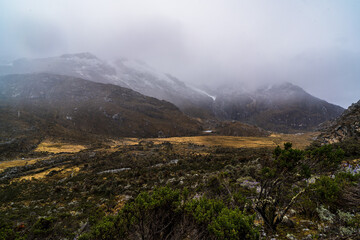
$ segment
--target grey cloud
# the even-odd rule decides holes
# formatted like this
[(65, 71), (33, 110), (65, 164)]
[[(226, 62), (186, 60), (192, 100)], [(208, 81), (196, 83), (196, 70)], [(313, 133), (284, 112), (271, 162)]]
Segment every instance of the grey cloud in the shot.
[(196, 85), (213, 85), (237, 82), (255, 85), (280, 81), (287, 81), (296, 83), (314, 95), (345, 107), (359, 100), (360, 92), (359, 80), (360, 38), (360, 3), (354, 0), (344, 1), (328, 1), (278, 0), (274, 1), (262, 0), (231, 0), (227, 1), (217, 0), (185, 0), (181, 1), (169, 0), (153, 0), (149, 1), (135, 0), (74, 1), (66, 0), (43, 1), (39, 0), (16, 0), (0, 3), (0, 36), (7, 36), (0, 40), (0, 60), (10, 56), (22, 57), (58, 55), (67, 52), (91, 52), (105, 59), (112, 59), (124, 57), (141, 59), (161, 71), (170, 73), (185, 82)]
[(18, 29), (22, 29), (18, 33), (18, 41), (23, 47), (25, 51), (29, 52), (29, 54), (33, 56), (44, 55), (50, 55), (66, 49), (66, 42), (62, 35), (61, 29), (54, 24), (50, 22), (43, 21), (39, 19), (26, 19), (19, 24)]

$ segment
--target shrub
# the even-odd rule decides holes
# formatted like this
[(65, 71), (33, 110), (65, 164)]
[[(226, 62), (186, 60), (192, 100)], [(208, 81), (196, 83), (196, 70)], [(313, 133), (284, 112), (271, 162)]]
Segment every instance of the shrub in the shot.
[(259, 234), (258, 230), (254, 226), (254, 216), (247, 216), (242, 213), (239, 209), (232, 210), (227, 208), (223, 208), (219, 214), (214, 220), (214, 221), (209, 224), (209, 230), (214, 233), (217, 239), (259, 239)]
[[(292, 149), (292, 143), (284, 143), (284, 147), (282, 150), (278, 145), (274, 150), (273, 155), (274, 161), (266, 161), (262, 163), (263, 167), (260, 173), (260, 181), (261, 187), (255, 208), (260, 214), (269, 228), (274, 231), (292, 205), (296, 202), (307, 189), (306, 185), (306, 180), (310, 178), (312, 174), (317, 173), (317, 174), (326, 173), (338, 169), (345, 153), (340, 149), (335, 149), (332, 145), (327, 145), (319, 147), (306, 151), (296, 149)], [(333, 181), (327, 177), (322, 177), (313, 187), (316, 196), (320, 198), (323, 203), (333, 204), (337, 201), (340, 190), (338, 183)], [(314, 205), (312, 208), (309, 214), (313, 213)]]
[(12, 227), (12, 224), (8, 222), (6, 222), (1, 219), (0, 220), (0, 240), (7, 240), (16, 239), (17, 234), (14, 231)]
[(81, 235), (82, 239), (100, 239), (104, 240), (111, 239), (123, 239), (130, 235), (144, 239), (161, 239), (161, 236), (170, 234), (178, 218), (178, 214), (181, 196), (179, 191), (166, 187), (155, 189), (152, 193), (144, 192), (140, 193), (134, 200), (134, 201), (126, 203), (122, 210), (115, 216), (109, 216), (105, 217), (93, 227), (89, 233)]
[(115, 224), (116, 220), (115, 218), (111, 216), (106, 216), (108, 217), (104, 217), (95, 227), (93, 231), (93, 235), (95, 239), (108, 240), (110, 240), (114, 238), (114, 236), (118, 235), (118, 233), (115, 228)]
[(256, 202), (255, 209), (262, 217), (266, 225), (266, 227), (273, 231), (276, 231), (277, 225), (281, 223), (283, 218), (291, 206), (304, 191), (304, 188), (299, 191), (294, 191), (294, 185), (298, 185), (306, 179), (311, 176), (308, 164), (305, 158), (306, 152), (301, 150), (292, 149), (292, 143), (284, 143), (284, 150), (279, 147), (276, 147), (273, 153), (274, 161), (266, 161), (262, 164), (263, 166), (260, 172), (260, 190)]
[(313, 184), (312, 184), (311, 188), (313, 191), (314, 195), (313, 197), (314, 201), (318, 202), (322, 204), (325, 204), (329, 206), (332, 205), (337, 202), (340, 194), (341, 188), (341, 186), (335, 178), (334, 179), (330, 177), (326, 176), (322, 176)]
[(41, 218), (36, 222), (35, 223), (32, 228), (32, 232), (33, 232), (35, 236), (46, 236), (50, 234), (52, 232), (53, 228), (53, 224), (55, 220), (55, 218), (51, 217), (47, 217), (45, 218)]
[(201, 198), (198, 200), (193, 200), (186, 205), (185, 208), (187, 212), (191, 214), (198, 223), (203, 223), (208, 224), (214, 220), (217, 215), (225, 206), (223, 202), (219, 200), (209, 199), (205, 198)]
[(309, 152), (309, 156), (313, 161), (317, 162), (320, 168), (326, 169), (329, 171), (336, 170), (339, 166), (344, 157), (345, 152), (341, 149), (340, 148), (336, 149), (331, 145), (325, 145), (320, 147), (316, 148)]
[(333, 214), (327, 209), (322, 205), (320, 207), (316, 209), (318, 213), (318, 217), (319, 215), (320, 220), (330, 222), (328, 223), (333, 223), (335, 218), (335, 214)]
[(144, 192), (140, 193), (132, 202), (127, 202), (118, 215), (105, 217), (94, 226), (92, 227), (90, 232), (83, 234), (80, 238), (81, 240), (96, 239), (100, 239), (104, 240), (111, 239), (168, 239), (174, 237), (189, 235), (202, 238), (219, 239), (254, 239), (258, 238), (258, 232), (254, 225), (254, 216), (247, 216), (237, 208), (233, 210), (228, 208), (221, 200), (203, 198), (196, 200), (187, 201), (188, 193), (187, 189), (180, 191), (165, 187), (156, 189), (152, 193)]
[(344, 150), (344, 155), (347, 157), (360, 157), (360, 140), (353, 138), (349, 138), (342, 142), (334, 144), (338, 147)]

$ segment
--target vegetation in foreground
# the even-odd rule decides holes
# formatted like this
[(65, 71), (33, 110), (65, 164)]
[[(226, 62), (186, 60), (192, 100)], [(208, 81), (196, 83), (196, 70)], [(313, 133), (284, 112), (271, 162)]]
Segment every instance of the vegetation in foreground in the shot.
[[(143, 141), (133, 145), (122, 145), (112, 148), (93, 148), (70, 154), (57, 153), (41, 161), (26, 165), (6, 168), (0, 175), (0, 239), (257, 239), (261, 238), (294, 239), (321, 239), (338, 238), (355, 239), (359, 233), (360, 215), (360, 175), (357, 171), (357, 163), (348, 151), (329, 145), (302, 150), (294, 149), (290, 143), (272, 150), (268, 148), (239, 148), (208, 146), (185, 143), (174, 144), (167, 142), (156, 144), (150, 141)], [(33, 179), (29, 177), (44, 172), (48, 173), (42, 178)]]

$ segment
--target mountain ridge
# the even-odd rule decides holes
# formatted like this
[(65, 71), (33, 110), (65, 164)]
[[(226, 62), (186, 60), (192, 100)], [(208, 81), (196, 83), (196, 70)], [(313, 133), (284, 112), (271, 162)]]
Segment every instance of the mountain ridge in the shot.
[[(211, 112), (211, 107), (212, 99), (207, 95), (194, 90), (176, 78), (168, 74), (158, 72), (147, 65), (137, 60), (119, 59), (112, 62), (103, 61), (91, 53), (85, 52), (86, 53), (66, 54), (57, 57), (53, 57), (33, 59), (23, 59), (15, 60), (12, 64), (4, 66), (0, 66), (0, 75), (45, 72), (76, 77), (102, 83), (109, 83), (128, 88), (148, 96), (168, 101), (176, 105), (184, 112), (196, 117), (208, 117)], [(202, 110), (207, 108), (207, 112)]]
[(154, 137), (194, 135), (202, 131), (199, 123), (183, 114), (176, 106), (168, 102), (145, 96), (133, 90), (110, 84), (97, 83), (87, 80), (66, 76), (44, 73), (36, 74), (29, 74), (9, 75), (0, 77), (0, 118), (2, 123), (0, 127), (1, 142), (10, 142), (15, 139), (30, 137), (38, 138), (47, 137), (70, 138), (74, 137), (85, 139), (92, 136), (119, 137)]
[(286, 81), (285, 83), (272, 85), (265, 87), (261, 87), (254, 90), (249, 90), (242, 88), (239, 89), (234, 87), (228, 86), (224, 88), (219, 88), (214, 105), (216, 116), (221, 119), (242, 121), (246, 123), (254, 124), (267, 130), (282, 132), (297, 132), (314, 130), (320, 123), (337, 117), (343, 112), (343, 108), (329, 103), (313, 96), (300, 87)]
[(331, 120), (337, 117), (343, 112), (343, 108), (327, 102), (313, 96), (300, 87), (288, 82), (280, 84), (266, 85), (253, 89), (248, 89), (240, 83), (223, 85), (215, 88), (207, 88), (207, 91), (189, 86), (172, 75), (160, 72), (141, 61), (122, 58), (110, 63), (102, 60), (89, 52), (73, 54), (64, 54), (58, 57), (35, 59), (20, 59), (7, 66), (0, 66), (0, 74), (36, 72), (47, 72), (81, 78), (96, 82), (113, 84), (131, 89), (148, 96), (168, 101), (174, 104), (189, 116), (204, 119), (218, 119), (222, 121), (240, 121), (248, 124), (252, 124), (267, 130), (288, 133), (297, 132), (312, 131), (316, 129), (320, 123)]

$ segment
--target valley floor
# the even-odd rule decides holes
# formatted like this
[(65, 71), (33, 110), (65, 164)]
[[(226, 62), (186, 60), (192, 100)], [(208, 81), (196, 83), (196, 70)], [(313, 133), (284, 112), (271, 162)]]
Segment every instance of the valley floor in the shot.
[[(311, 143), (319, 134), (318, 132), (306, 132), (308, 133), (288, 134), (284, 134), (274, 133), (267, 137), (247, 137), (225, 136), (208, 135), (204, 136), (181, 137), (161, 138), (148, 138), (144, 140), (148, 141), (152, 141), (156, 144), (160, 144), (166, 142), (174, 144), (192, 144), (208, 146), (208, 147), (213, 146), (231, 147), (238, 148), (273, 148), (286, 142), (292, 142), (295, 148), (303, 149)], [(126, 138), (118, 142), (121, 144), (135, 144), (139, 143), (143, 139), (131, 138)]]
[[(179, 137), (163, 138), (147, 138), (143, 139), (139, 138), (131, 138), (111, 139), (108, 144), (113, 150), (125, 145), (129, 146), (132, 145), (137, 145), (142, 142), (151, 142), (154, 144), (160, 144), (169, 143), (177, 145), (184, 145), (189, 144), (202, 145), (208, 147), (220, 146), (221, 147), (246, 148), (274, 148), (278, 145), (282, 145), (286, 142), (291, 142), (295, 148), (304, 149), (318, 136), (319, 132), (308, 132), (310, 133), (298, 134), (272, 134), (268, 137), (241, 137), (208, 135), (204, 136)], [(77, 145), (73, 143), (66, 143), (58, 141), (45, 140), (38, 145), (34, 152), (42, 152), (45, 154), (69, 154), (78, 152), (87, 149), (87, 146), (83, 145)], [(11, 167), (32, 165), (33, 164), (40, 161), (50, 159), (53, 155), (35, 158), (24, 158), (0, 162), (0, 173), (6, 169)]]
[[(17, 160), (0, 162), (0, 239), (55, 239), (76, 239), (81, 235), (91, 231), (105, 216), (115, 216), (127, 202), (135, 198), (142, 191), (148, 192), (163, 186), (181, 190), (189, 189), (191, 198), (196, 199), (202, 196), (228, 201), (228, 191), (236, 191), (247, 199), (255, 198), (258, 192), (259, 184), (256, 173), (262, 160), (271, 157), (274, 148), (286, 142), (292, 142), (295, 148), (305, 149), (319, 133), (294, 134), (273, 134), (268, 137), (232, 137), (207, 135), (202, 136), (171, 138), (138, 139), (132, 138), (112, 139), (97, 147), (73, 144), (47, 140), (41, 143), (34, 152)], [(289, 216), (292, 224), (280, 226), (277, 233), (270, 233), (263, 230), (264, 222), (257, 214), (255, 224), (260, 230), (262, 238), (288, 239), (292, 237), (300, 239), (310, 236), (324, 239), (323, 228), (329, 224), (315, 217), (309, 217), (296, 208)], [(241, 205), (245, 213), (254, 214), (248, 207)], [(218, 187), (214, 179), (221, 182)], [(1, 238), (1, 234), (8, 237)]]

